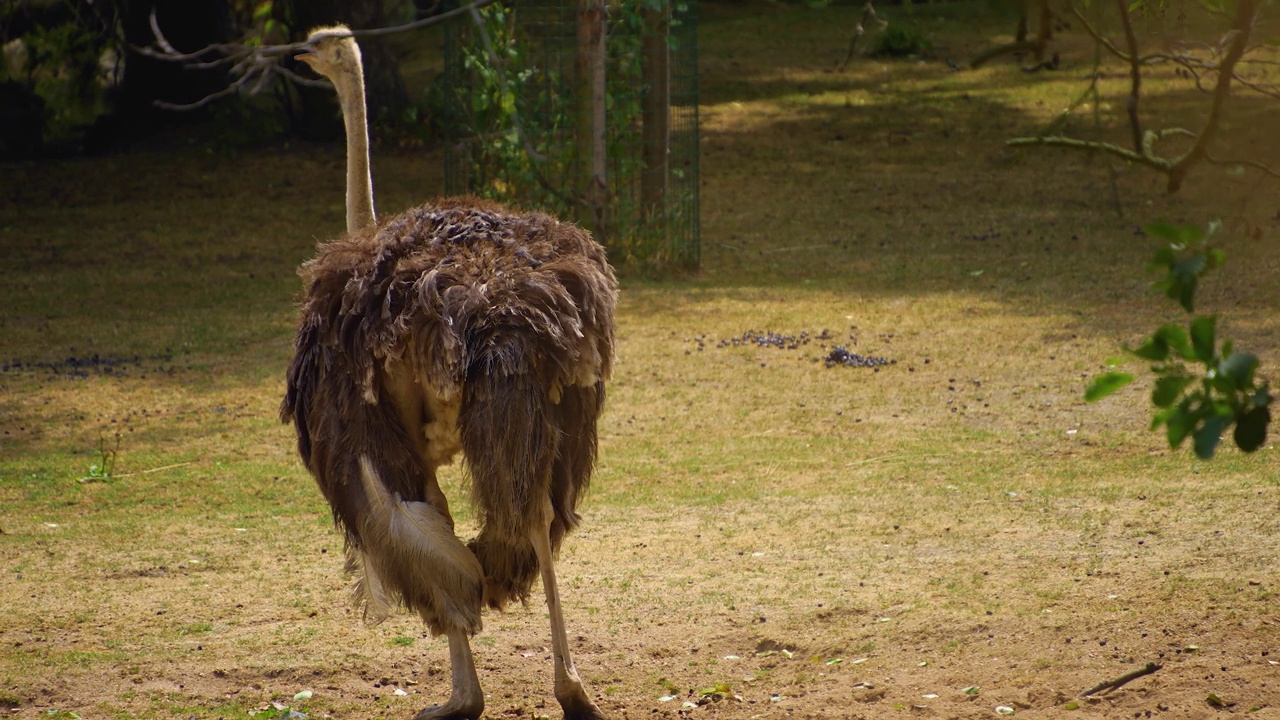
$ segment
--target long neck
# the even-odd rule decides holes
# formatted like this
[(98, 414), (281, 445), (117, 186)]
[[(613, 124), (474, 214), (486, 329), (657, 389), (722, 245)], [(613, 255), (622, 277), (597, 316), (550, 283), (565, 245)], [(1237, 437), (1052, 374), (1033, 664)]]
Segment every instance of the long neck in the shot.
[(352, 233), (376, 226), (376, 218), (373, 200), (370, 167), (367, 121), (362, 72), (358, 65), (352, 83), (335, 84), (342, 107), (347, 143), (347, 178), (346, 203), (348, 232)]

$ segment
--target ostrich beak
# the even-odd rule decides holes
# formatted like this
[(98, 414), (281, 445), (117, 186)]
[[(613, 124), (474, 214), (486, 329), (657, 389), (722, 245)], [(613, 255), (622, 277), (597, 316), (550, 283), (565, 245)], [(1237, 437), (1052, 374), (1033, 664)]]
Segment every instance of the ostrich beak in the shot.
[(312, 67), (314, 69), (315, 65), (314, 64), (318, 58), (315, 51), (312, 49), (308, 49), (294, 56), (294, 59), (301, 61)]

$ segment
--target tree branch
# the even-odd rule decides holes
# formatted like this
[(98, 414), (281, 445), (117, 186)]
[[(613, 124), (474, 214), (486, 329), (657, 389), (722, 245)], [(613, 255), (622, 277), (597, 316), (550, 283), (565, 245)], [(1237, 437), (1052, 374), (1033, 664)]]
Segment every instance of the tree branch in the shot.
[(1015, 147), (1038, 145), (1078, 149), (1108, 154), (1151, 167), (1162, 172), (1169, 172), (1173, 166), (1171, 162), (1158, 156), (1145, 154), (1111, 143), (1083, 140), (1066, 136), (1036, 136), (1015, 138), (1006, 141), (1006, 146)]
[[(1241, 77), (1235, 70), (1249, 48), (1249, 37), (1257, 21), (1255, 6), (1257, 0), (1239, 0), (1232, 28), (1216, 46), (1205, 46), (1213, 56), (1222, 56), (1219, 62), (1184, 53), (1140, 56), (1126, 0), (1117, 0), (1126, 39), (1127, 52), (1104, 38), (1073, 3), (1069, 9), (1095, 41), (1096, 46), (1129, 63), (1131, 81), (1127, 107), (1134, 149), (1130, 150), (1107, 142), (1089, 141), (1059, 135), (1013, 138), (1005, 143), (1010, 146), (1040, 145), (1071, 148), (1107, 154), (1150, 167), (1166, 174), (1168, 193), (1177, 192), (1194, 163), (1204, 160), (1217, 164), (1231, 164), (1214, 158), (1208, 152), (1208, 147), (1217, 134), (1233, 80), (1248, 89), (1273, 97), (1280, 97), (1280, 90), (1273, 90)], [(1197, 87), (1206, 91), (1203, 78), (1211, 73), (1218, 74), (1213, 88), (1209, 115), (1203, 129), (1197, 133), (1177, 127), (1154, 132), (1141, 130), (1138, 108), (1142, 66), (1172, 61), (1185, 69), (1194, 77)], [(1180, 157), (1169, 159), (1157, 155), (1154, 148), (1155, 142), (1174, 135), (1192, 137), (1192, 147)], [(1279, 178), (1280, 173), (1260, 163), (1240, 160), (1237, 164), (1252, 167)], [(1067, 116), (1090, 92), (1086, 91), (1085, 95), (1065, 111), (1050, 127), (1060, 126)], [(1090, 89), (1096, 93), (1096, 70)]]
[(1229, 160), (1216, 158), (1207, 151), (1204, 154), (1204, 159), (1209, 163), (1222, 166), (1235, 165), (1239, 165), (1251, 167), (1260, 171), (1272, 177), (1280, 179), (1280, 172), (1262, 163), (1248, 160)]
[(866, 1), (859, 21), (855, 26), (846, 57), (839, 67), (840, 70), (844, 70), (852, 59), (855, 54), (859, 40), (865, 35), (869, 22), (875, 21), (877, 32), (882, 31), (887, 27), (888, 22), (878, 17), (871, 0)]
[(1138, 108), (1140, 99), (1141, 73), (1141, 63), (1136, 36), (1134, 32), (1128, 8), (1128, 0), (1117, 0), (1117, 4), (1125, 37), (1130, 66), (1130, 92), (1126, 102), (1126, 109), (1129, 120), (1135, 150), (1142, 152), (1143, 148), (1143, 136)]
[[(209, 45), (192, 52), (179, 52), (165, 37), (158, 24), (155, 7), (150, 13), (150, 24), (156, 40), (156, 48), (132, 46), (131, 51), (151, 58), (184, 64), (189, 67), (205, 69), (227, 65), (231, 65), (229, 73), (237, 78), (227, 87), (190, 104), (178, 104), (156, 101), (155, 105), (165, 109), (183, 111), (200, 108), (220, 98), (246, 90), (249, 95), (258, 94), (275, 76), (306, 86), (330, 87), (328, 82), (305, 78), (284, 67), (281, 61), (308, 49), (312, 46), (306, 42), (277, 45), (251, 46), (234, 43), (221, 43)], [(440, 14), (392, 27), (350, 31), (352, 37), (377, 37), (414, 30), (431, 25), (441, 23), (491, 4), (497, 0), (475, 0), (468, 4)]]
[(1069, 9), (1094, 41), (1116, 57), (1126, 62), (1131, 62), (1131, 58), (1123, 51), (1098, 31), (1093, 26), (1073, 2), (1068, 4)]
[(1177, 192), (1191, 166), (1206, 154), (1208, 145), (1213, 138), (1221, 121), (1222, 109), (1230, 93), (1230, 85), (1234, 75), (1234, 69), (1248, 45), (1249, 36), (1255, 21), (1254, 0), (1239, 0), (1237, 12), (1229, 46), (1219, 68), (1209, 117), (1194, 146), (1169, 169), (1168, 192)]
[(1104, 691), (1108, 691), (1116, 689), (1138, 678), (1154, 673), (1162, 668), (1161, 664), (1153, 662), (1131, 672), (1114, 679), (1103, 682), (1091, 688), (1080, 693), (1080, 697), (1084, 697), (1096, 694)]

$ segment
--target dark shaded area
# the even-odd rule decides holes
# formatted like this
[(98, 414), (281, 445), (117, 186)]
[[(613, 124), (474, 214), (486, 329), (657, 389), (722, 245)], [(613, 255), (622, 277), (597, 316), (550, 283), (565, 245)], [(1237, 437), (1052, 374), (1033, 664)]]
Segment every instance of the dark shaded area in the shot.
[[(184, 113), (162, 110), (155, 105), (156, 101), (177, 104), (194, 103), (224, 88), (229, 78), (223, 68), (198, 68), (130, 52), (126, 58), (123, 78), (117, 92), (112, 121), (117, 132), (142, 133), (164, 124), (197, 121), (207, 119), (207, 111), (191, 111)], [(151, 2), (125, 2), (121, 23), (125, 44), (132, 47), (154, 46), (156, 42), (150, 20), (153, 11), (158, 26), (171, 45), (180, 52), (193, 52), (212, 44), (227, 42), (234, 36), (228, 0), (155, 0)]]
[[(791, 81), (779, 68), (833, 67), (843, 53), (844, 30), (827, 32), (826, 54), (779, 40), (752, 47), (757, 29), (807, 37), (826, 13), (769, 11), (707, 24), (703, 75), (708, 121), (703, 136), (706, 267), (697, 278), (658, 285), (629, 280), (628, 308), (644, 313), (647, 303), (678, 304), (693, 312), (724, 297), (782, 305), (795, 292), (822, 292), (837, 297), (900, 297), (946, 292), (1040, 312), (1053, 307), (1077, 316), (1080, 326), (1115, 328), (1115, 306), (1156, 305), (1143, 272), (1151, 246), (1136, 230), (1148, 220), (1203, 221), (1212, 203), (1193, 194), (1217, 192), (1219, 198), (1273, 190), (1254, 175), (1228, 176), (1213, 168), (1182, 197), (1168, 198), (1142, 169), (1117, 168), (1118, 190), (1111, 189), (1109, 163), (1066, 151), (1010, 151), (1003, 139), (1036, 131), (1040, 122), (1023, 109), (1001, 103), (983, 87), (1012, 80), (951, 71), (941, 62), (888, 63), (884, 74), (821, 72)], [(265, 314), (288, 320), (297, 282), (292, 269), (342, 226), (343, 155), (337, 145), (255, 153), (234, 159), (209, 155), (200, 148), (170, 154), (136, 153), (101, 161), (0, 165), (0, 259), (7, 290), (1, 292), (0, 334), (28, 326), (67, 334), (52, 356), (9, 342), (2, 356), (44, 360), (65, 356), (80, 331), (58, 329), (75, 323), (78, 305), (102, 300), (83, 283), (108, 276), (123, 298), (111, 295), (122, 328), (111, 344), (79, 345), (126, 356), (176, 345), (173, 338), (151, 338), (141, 316), (160, 315), (174, 338), (187, 336), (177, 319), (256, 339), (273, 332), (258, 320)], [(374, 173), (380, 206), (397, 210), (443, 192), (438, 154), (374, 155)], [(1233, 100), (1232, 144), (1218, 153), (1264, 159), (1278, 150), (1265, 125), (1245, 122), (1272, 112), (1272, 100), (1241, 97)], [(1251, 282), (1213, 282), (1211, 302), (1280, 308), (1277, 294), (1254, 292)], [(1230, 271), (1260, 278), (1271, 264), (1261, 242), (1228, 247)], [(1158, 110), (1175, 122), (1194, 123), (1204, 96), (1189, 89), (1160, 96)], [(736, 120), (732, 103), (795, 96), (798, 102), (785, 113)], [(1011, 65), (1009, 75), (1058, 95), (1069, 95), (1081, 80), (1067, 72), (1027, 76)], [(809, 94), (847, 92), (848, 103), (807, 103)], [(1118, 191), (1126, 214), (1117, 214), (1113, 196)], [(1091, 132), (1083, 120), (1070, 129)], [(214, 347), (203, 335), (198, 349)]]
[[(214, 53), (183, 61), (154, 58), (133, 48), (160, 48), (152, 28), (152, 16), (167, 42), (179, 53), (193, 53), (214, 44), (301, 41), (311, 27), (342, 22), (359, 29), (381, 27), (398, 23), (380, 1), (282, 0), (273, 4), (270, 19), (260, 14), (258, 3), (234, 3), (229, 0), (68, 0), (54, 3), (14, 2), (0, 9), (0, 44), (22, 41), (6, 48), (6, 66), (0, 66), (0, 158), (32, 158), (123, 150), (166, 129), (214, 124), (214, 136), (244, 144), (289, 130), (308, 138), (333, 138), (342, 132), (330, 89), (271, 86), (257, 96), (235, 95), (187, 109), (166, 108), (161, 105), (191, 106), (227, 88), (235, 79)], [(364, 42), (367, 86), (371, 121), (379, 127), (401, 121), (410, 99), (388, 40), (374, 39)]]

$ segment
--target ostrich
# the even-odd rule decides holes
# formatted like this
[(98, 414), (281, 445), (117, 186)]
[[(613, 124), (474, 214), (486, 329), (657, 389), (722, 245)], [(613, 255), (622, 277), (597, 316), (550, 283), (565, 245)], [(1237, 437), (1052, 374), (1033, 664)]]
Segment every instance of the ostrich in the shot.
[[(333, 82), (341, 103), (347, 134), (347, 236), (325, 244), (299, 271), (306, 289), (280, 417), (296, 426), (299, 454), (332, 508), (334, 519), (345, 535), (348, 569), (356, 578), (354, 598), (369, 623), (384, 619), (397, 603), (420, 615), (431, 632), (448, 636), (452, 686), (448, 701), (422, 710), (415, 720), (479, 717), (485, 705), (468, 638), (481, 629), (481, 609), (525, 600), (540, 574), (549, 610), (554, 662), (554, 693), (569, 720), (603, 718), (577, 673), (570, 654), (553, 560), (565, 535), (579, 524), (576, 503), (587, 487), (597, 452), (596, 424), (612, 362), (617, 284), (602, 247), (583, 230), (540, 213), (521, 213), (475, 198), (452, 198), (425, 204), (378, 223), (372, 199), (360, 52), (346, 26), (313, 29), (308, 41), (313, 49), (298, 57)], [(459, 540), (435, 470), (462, 451), (481, 528), (467, 545)]]

